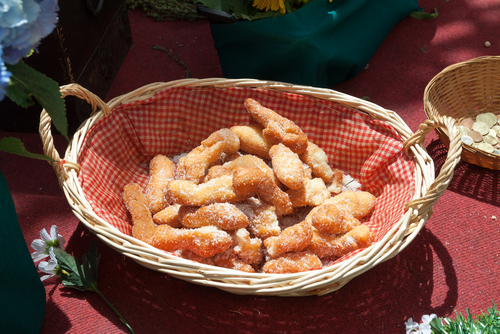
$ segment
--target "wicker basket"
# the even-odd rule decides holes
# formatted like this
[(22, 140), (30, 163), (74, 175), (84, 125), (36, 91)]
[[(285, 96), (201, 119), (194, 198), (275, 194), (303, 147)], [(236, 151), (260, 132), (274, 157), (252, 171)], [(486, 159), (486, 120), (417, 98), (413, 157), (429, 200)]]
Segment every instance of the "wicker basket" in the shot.
[[(414, 239), (432, 213), (432, 207), (445, 190), (460, 159), (461, 150), (460, 139), (452, 118), (437, 116), (421, 125), (415, 135), (396, 113), (384, 109), (372, 103), (331, 90), (273, 82), (244, 79), (239, 80), (217, 79), (186, 79), (167, 83), (154, 83), (114, 99), (106, 104), (93, 94), (76, 84), (61, 87), (62, 96), (76, 96), (87, 101), (94, 109), (92, 116), (82, 124), (70, 143), (62, 160), (54, 147), (51, 132), (51, 119), (44, 110), (41, 115), (40, 130), (45, 153), (54, 159), (52, 163), (60, 184), (74, 213), (84, 225), (110, 247), (148, 268), (200, 285), (215, 287), (236, 294), (291, 296), (323, 295), (339, 289), (355, 277), (398, 254)], [(219, 101), (224, 101), (223, 110), (228, 110), (229, 101), (237, 96), (236, 111), (211, 115), (209, 111), (195, 116), (200, 121), (185, 132), (188, 138), (180, 141), (160, 141), (182, 152), (199, 144), (198, 138), (203, 138), (215, 128), (234, 122), (233, 117), (246, 117), (240, 97), (248, 95), (256, 96), (267, 103), (285, 103), (303, 117), (298, 123), (318, 145), (323, 146), (332, 160), (350, 150), (339, 150), (335, 143), (336, 129), (324, 126), (331, 118), (341, 122), (338, 128), (345, 128), (344, 132), (355, 138), (354, 120), (360, 120), (360, 125), (378, 129), (385, 140), (392, 139), (397, 149), (392, 157), (372, 160), (371, 164), (389, 164), (391, 170), (397, 171), (406, 166), (410, 168), (403, 187), (375, 175), (373, 182), (381, 189), (371, 228), (377, 233), (376, 242), (368, 248), (356, 251), (322, 269), (292, 274), (249, 273), (197, 263), (157, 249), (132, 237), (126, 227), (116, 223), (114, 216), (107, 214), (95, 204), (100, 200), (92, 195), (107, 196), (106, 204), (121, 211), (118, 195), (105, 187), (113, 187), (113, 178), (121, 173), (122, 184), (129, 181), (124, 175), (143, 183), (146, 178), (145, 160), (129, 165), (129, 171), (117, 167), (115, 176), (106, 172), (107, 186), (92, 192), (87, 191), (90, 183), (101, 182), (94, 177), (100, 172), (95, 169), (107, 164), (107, 160), (94, 156), (103, 142), (102, 149), (109, 149), (110, 154), (126, 153), (127, 149), (118, 147), (116, 141), (104, 142), (108, 131), (106, 126), (129, 127), (133, 108), (140, 110), (137, 114), (143, 120), (155, 114), (152, 108), (158, 101), (162, 108), (172, 108), (171, 112), (159, 111), (155, 117), (163, 117), (162, 122), (170, 122), (168, 133), (177, 132), (175, 138), (182, 137), (184, 127), (176, 122), (189, 116), (191, 107), (206, 101), (215, 110)], [(438, 177), (434, 177), (434, 164), (422, 144), (424, 137), (435, 128), (445, 128), (452, 136), (447, 158)], [(124, 139), (142, 132), (139, 123), (132, 123), (131, 132), (119, 131)], [(365, 137), (359, 147), (364, 149), (376, 141)], [(342, 158), (348, 162), (343, 168), (356, 165), (358, 160)], [(181, 100), (187, 95), (194, 100), (184, 104)], [(345, 171), (357, 175), (360, 168)], [(119, 161), (129, 162), (134, 159), (119, 157)], [(149, 126), (156, 126), (160, 121), (155, 119)], [(194, 140), (187, 146), (182, 146), (190, 139)], [(344, 145), (348, 139), (342, 139), (339, 145)], [(148, 140), (143, 141), (138, 147), (142, 148)], [(286, 116), (293, 119), (293, 113)], [(84, 160), (87, 155), (93, 159)], [(384, 221), (392, 221), (389, 226)], [(89, 167), (97, 159), (96, 164)]]
[[(483, 56), (448, 66), (431, 80), (425, 88), (424, 97), (424, 110), (428, 118), (431, 119), (436, 116), (449, 116), (459, 121), (464, 118), (475, 118), (479, 113), (490, 112), (500, 115), (500, 56)], [(500, 155), (486, 152), (467, 144), (463, 143), (462, 158), (466, 162), (494, 170), (500, 170)], [(441, 141), (448, 147), (450, 142), (448, 133), (445, 128), (435, 129)]]

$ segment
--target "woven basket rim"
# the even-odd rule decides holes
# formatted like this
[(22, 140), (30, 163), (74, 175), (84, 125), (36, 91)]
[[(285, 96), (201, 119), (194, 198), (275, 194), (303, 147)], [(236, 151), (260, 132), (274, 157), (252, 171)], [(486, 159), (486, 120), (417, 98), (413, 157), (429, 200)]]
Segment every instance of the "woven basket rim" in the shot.
[[(428, 119), (432, 119), (433, 117), (442, 115), (436, 106), (435, 107), (431, 96), (435, 90), (442, 87), (447, 79), (451, 77), (466, 74), (474, 77), (478, 77), (484, 73), (488, 72), (489, 77), (496, 78), (500, 85), (500, 56), (481, 56), (450, 65), (446, 67), (437, 74), (429, 81), (424, 90), (423, 101), (425, 115)], [(482, 167), (494, 170), (500, 170), (500, 155), (486, 152), (478, 149), (468, 144), (462, 143), (462, 160), (469, 163)], [(449, 135), (446, 129), (438, 128), (436, 132), (439, 138), (447, 148), (450, 142)], [(496, 72), (490, 73), (491, 65), (497, 68)], [(457, 123), (465, 117), (460, 117), (455, 119)], [(478, 116), (480, 109), (476, 114), (471, 116)]]
[[(107, 245), (144, 266), (196, 284), (214, 287), (236, 294), (270, 295), (281, 296), (299, 296), (322, 295), (338, 290), (355, 277), (398, 254), (411, 242), (422, 228), (430, 215), (432, 206), (441, 195), (452, 176), (454, 168), (460, 159), (461, 147), (458, 142), (458, 133), (453, 138), (446, 162), (452, 168), (442, 168), (443, 172), (435, 179), (434, 172), (434, 164), (423, 145), (424, 136), (434, 129), (444, 127), (453, 133), (452, 118), (442, 117), (426, 121), (415, 134), (397, 114), (368, 101), (356, 98), (333, 90), (278, 82), (249, 79), (230, 79), (210, 78), (208, 79), (185, 79), (164, 83), (153, 83), (117, 97), (106, 103), (84, 88), (75, 84), (60, 87), (63, 96), (73, 95), (85, 100), (92, 105), (94, 112), (80, 127), (74, 135), (62, 160), (54, 147), (51, 131), (51, 119), (44, 110), (41, 115), (40, 130), (45, 154), (55, 160), (52, 164), (72, 211), (85, 226), (94, 233)], [(395, 129), (401, 137), (408, 153), (413, 157), (415, 164), (415, 194), (401, 218), (382, 239), (348, 259), (328, 267), (312, 271), (290, 274), (245, 273), (235, 270), (204, 265), (166, 253), (119, 231), (94, 213), (91, 206), (86, 200), (79, 183), (77, 157), (86, 133), (103, 117), (120, 105), (134, 100), (148, 98), (158, 91), (175, 87), (207, 87), (226, 88), (238, 86), (289, 92), (337, 102), (369, 115), (373, 118), (385, 121)]]

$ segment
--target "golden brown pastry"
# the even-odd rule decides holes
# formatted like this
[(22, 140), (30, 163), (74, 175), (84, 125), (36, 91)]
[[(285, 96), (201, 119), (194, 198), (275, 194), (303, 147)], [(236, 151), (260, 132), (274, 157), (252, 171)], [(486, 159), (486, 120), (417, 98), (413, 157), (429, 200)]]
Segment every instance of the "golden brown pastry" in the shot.
[(188, 207), (182, 206), (179, 211), (179, 219), (184, 227), (189, 228), (194, 228), (206, 226), (214, 226), (220, 229), (228, 231), (229, 230), (235, 230), (245, 228), (249, 222), (247, 216), (235, 206), (229, 203), (216, 203), (200, 207)]
[(205, 183), (197, 184), (187, 180), (174, 180), (169, 183), (167, 190), (167, 197), (171, 201), (181, 205), (192, 206), (201, 206), (215, 203), (236, 202), (246, 199), (247, 198), (234, 192), (233, 185), (233, 176), (228, 175), (213, 179)]
[(179, 250), (188, 249), (200, 256), (205, 257), (211, 257), (218, 253), (225, 251), (232, 245), (232, 238), (227, 232), (220, 230), (215, 227), (211, 226), (202, 227), (194, 229), (184, 229), (174, 228), (168, 225), (161, 225), (158, 226), (150, 243), (154, 247), (167, 251), (172, 252)]
[(300, 155), (300, 159), (310, 167), (314, 176), (319, 177), (326, 183), (330, 183), (334, 173), (332, 169), (328, 163), (328, 157), (324, 151), (318, 146), (310, 141), (309, 140), (306, 150)]
[(153, 215), (153, 222), (158, 225), (162, 225), (166, 224), (171, 226), (174, 227), (181, 227), (182, 225), (179, 220), (178, 218), (180, 205), (178, 204), (174, 204), (168, 206), (164, 209)]
[(233, 186), (235, 193), (247, 198), (257, 195), (262, 201), (273, 205), (276, 209), (276, 214), (279, 216), (291, 213), (292, 211), (292, 204), (287, 194), (280, 189), (266, 173), (257, 168), (245, 167), (239, 166), (233, 170)]
[(136, 200), (131, 200), (127, 205), (131, 218), (133, 226), (132, 227), (132, 236), (144, 242), (149, 243), (155, 233), (156, 227), (153, 223), (151, 213), (148, 207), (143, 203)]
[(296, 153), (301, 154), (306, 150), (308, 141), (307, 137), (297, 125), (292, 121), (280, 115), (274, 111), (261, 105), (260, 103), (253, 99), (250, 98), (246, 99), (244, 104), (247, 111), (264, 127), (263, 136), (269, 141), (274, 144), (282, 143)]
[(262, 132), (264, 128), (259, 124), (253, 124), (248, 126), (244, 125), (236, 126), (231, 127), (231, 130), (236, 133), (240, 140), (240, 148), (242, 151), (252, 155), (256, 155), (264, 158), (269, 160), (269, 150), (273, 144), (264, 137)]
[(235, 236), (236, 245), (234, 248), (235, 253), (243, 260), (247, 263), (254, 265), (259, 264), (263, 259), (262, 244), (262, 240), (258, 238), (250, 238), (250, 235), (247, 229), (241, 228), (236, 231)]
[(234, 154), (239, 150), (240, 144), (238, 136), (231, 130), (224, 128), (212, 133), (208, 138), (201, 142), (201, 144), (179, 160), (178, 167), (178, 178), (188, 180), (196, 184), (200, 183), (205, 175), (206, 171), (216, 160), (220, 159), (223, 153), (230, 154)]
[(272, 168), (278, 180), (290, 189), (298, 189), (302, 187), (304, 183), (305, 175), (302, 161), (299, 158), (299, 156), (284, 145), (280, 143), (271, 147), (269, 154), (272, 160)]
[(169, 204), (165, 198), (165, 192), (169, 182), (175, 178), (175, 164), (163, 155), (156, 155), (150, 162), (149, 170), (150, 176), (149, 182), (145, 191), (145, 196), (152, 214), (155, 214), (165, 208)]
[(352, 214), (355, 219), (360, 219), (369, 215), (373, 212), (376, 202), (376, 197), (370, 193), (365, 191), (345, 191), (335, 196), (328, 200), (328, 203), (336, 204), (339, 208), (342, 207), (346, 208)]
[(122, 197), (125, 205), (128, 208), (130, 201), (135, 200), (145, 204), (147, 206), (148, 206), (148, 202), (142, 191), (141, 187), (138, 184), (134, 183), (130, 183), (126, 185), (125, 185), (123, 189)]
[(313, 230), (311, 225), (305, 221), (286, 228), (276, 237), (270, 237), (263, 241), (269, 255), (274, 258), (289, 252), (295, 252), (304, 250), (311, 242), (313, 235)]
[(348, 232), (340, 235), (332, 235), (321, 232), (315, 229), (313, 233), (313, 237), (311, 242), (305, 250), (317, 255), (319, 258), (332, 257), (341, 257), (355, 250), (368, 247), (374, 242), (374, 236), (366, 225), (358, 225)]
[(333, 204), (325, 204), (320, 207), (312, 217), (311, 225), (321, 232), (329, 234), (342, 234), (346, 233), (354, 228), (360, 224), (359, 220), (353, 217), (351, 213), (344, 208), (340, 208)]
[(291, 253), (287, 253), (266, 262), (263, 267), (263, 272), (273, 274), (277, 274), (294, 273), (306, 271), (308, 270), (319, 269), (322, 267), (322, 263), (319, 258), (315, 255), (311, 253), (307, 252), (293, 252)]
[(273, 169), (260, 158), (252, 155), (246, 154), (247, 155), (242, 155), (224, 164), (223, 167), (231, 171), (232, 171), (237, 167), (250, 167), (257, 168), (266, 173), (273, 181), (277, 186), (281, 188), (282, 186), (280, 182), (277, 178), (273, 171)]
[(249, 219), (249, 224), (246, 229), (254, 236), (263, 240), (271, 236), (278, 236), (281, 231), (277, 214), (275, 213), (276, 209), (273, 205), (267, 204), (255, 198), (250, 198), (246, 201), (241, 203), (234, 203)]
[(294, 208), (298, 207), (311, 206), (317, 206), (322, 204), (331, 197), (331, 193), (327, 189), (325, 184), (321, 178), (315, 178), (313, 179), (305, 178), (304, 183), (302, 187), (298, 189), (291, 189), (286, 191), (291, 201)]

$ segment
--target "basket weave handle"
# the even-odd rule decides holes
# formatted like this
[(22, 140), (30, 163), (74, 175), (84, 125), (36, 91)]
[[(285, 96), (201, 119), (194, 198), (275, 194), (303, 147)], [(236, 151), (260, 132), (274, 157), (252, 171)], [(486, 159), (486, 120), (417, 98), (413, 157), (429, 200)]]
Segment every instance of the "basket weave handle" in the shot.
[[(76, 162), (72, 162), (61, 160), (58, 152), (54, 145), (51, 129), (51, 118), (47, 112), (43, 109), (40, 116), (39, 132), (43, 143), (43, 150), (45, 155), (53, 159), (53, 161), (49, 162), (53, 167), (58, 175), (65, 174), (63, 166), (74, 169), (78, 172), (80, 167)], [(78, 84), (68, 84), (59, 88), (63, 98), (67, 96), (75, 96), (87, 101), (91, 105), (93, 113), (100, 109), (104, 116), (111, 114), (110, 108), (96, 95)]]
[(450, 143), (446, 160), (441, 168), (438, 176), (429, 187), (425, 195), (417, 199), (411, 201), (406, 204), (406, 209), (412, 208), (419, 210), (419, 216), (427, 214), (435, 203), (447, 188), (452, 177), (455, 168), (461, 158), (462, 147), (460, 135), (455, 125), (455, 119), (448, 116), (434, 116), (419, 126), (419, 130), (404, 142), (404, 148), (408, 151), (415, 145), (421, 145), (426, 135), (433, 130), (437, 128), (445, 128), (450, 135)]

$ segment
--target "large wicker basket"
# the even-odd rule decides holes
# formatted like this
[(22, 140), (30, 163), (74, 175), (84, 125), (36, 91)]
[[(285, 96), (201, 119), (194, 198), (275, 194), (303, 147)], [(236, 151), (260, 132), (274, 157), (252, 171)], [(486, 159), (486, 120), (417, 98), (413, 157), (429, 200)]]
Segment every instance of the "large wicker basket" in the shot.
[[(197, 284), (214, 287), (236, 294), (291, 296), (323, 295), (339, 289), (355, 277), (398, 254), (414, 239), (432, 213), (432, 207), (447, 187), (461, 153), (460, 139), (452, 118), (437, 116), (421, 125), (414, 134), (397, 114), (369, 102), (331, 90), (273, 82), (244, 79), (239, 80), (217, 79), (186, 79), (167, 83), (156, 83), (148, 85), (105, 103), (92, 93), (76, 84), (61, 87), (62, 96), (77, 96), (92, 105), (94, 112), (81, 126), (72, 139), (63, 158), (55, 150), (51, 133), (51, 119), (44, 110), (41, 115), (40, 132), (46, 154), (54, 159), (53, 165), (61, 186), (74, 213), (86, 227), (112, 248), (148, 268)], [(325, 149), (333, 164), (356, 177), (366, 177), (363, 171), (371, 165), (382, 166), (389, 176), (384, 178), (385, 172), (368, 175), (365, 181), (378, 196), (376, 210), (371, 221), (367, 223), (376, 234), (376, 242), (368, 248), (356, 251), (321, 269), (292, 274), (249, 273), (197, 263), (157, 249), (132, 237), (129, 224), (123, 216), (123, 205), (120, 201), (119, 188), (131, 180), (144, 184), (147, 177), (147, 161), (153, 153), (164, 152), (171, 154), (186, 152), (215, 129), (248, 120), (242, 102), (247, 95), (256, 98), (299, 124), (312, 140)], [(425, 135), (438, 127), (452, 134), (448, 155), (439, 175), (435, 179), (433, 162), (422, 144)], [(360, 154), (372, 146), (377, 150), (384, 141), (392, 143), (393, 151), (379, 150), (375, 158)], [(120, 140), (108, 139), (112, 127), (117, 128)], [(154, 141), (162, 129), (169, 140)], [(378, 138), (357, 131), (356, 127), (363, 128)], [(126, 153), (143, 149), (150, 152), (134, 154)], [(143, 132), (151, 134), (136, 142)], [(350, 153), (359, 150), (354, 156)]]
[[(479, 113), (491, 112), (500, 116), (500, 56), (483, 56), (448, 66), (434, 77), (427, 85), (424, 92), (424, 110), (428, 118), (432, 118), (436, 116), (449, 116), (459, 121), (465, 118), (475, 118)], [(468, 144), (463, 143), (462, 158), (466, 162), (494, 170), (500, 170), (500, 155), (486, 152)], [(448, 147), (450, 142), (448, 132), (443, 128), (438, 128), (436, 132), (441, 141)]]

